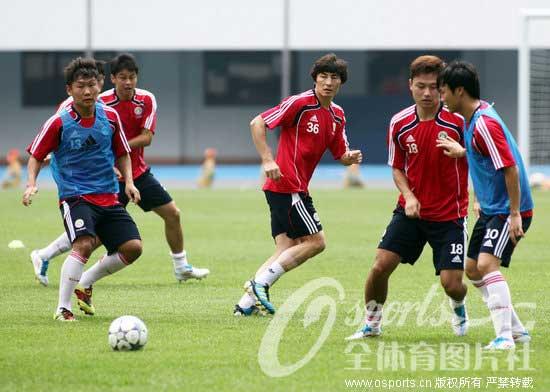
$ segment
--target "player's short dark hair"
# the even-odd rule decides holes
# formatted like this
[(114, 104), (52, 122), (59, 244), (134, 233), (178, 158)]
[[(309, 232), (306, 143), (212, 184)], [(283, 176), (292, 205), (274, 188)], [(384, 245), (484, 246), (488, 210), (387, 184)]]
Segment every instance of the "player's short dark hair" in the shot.
[(99, 75), (105, 76), (105, 61), (101, 60), (96, 60), (96, 67), (98, 71)]
[(77, 57), (70, 62), (64, 69), (64, 74), (65, 80), (67, 85), (70, 85), (78, 79), (81, 78), (94, 78), (97, 80), (99, 76), (99, 72), (97, 66), (97, 64), (95, 60), (91, 58), (87, 58)]
[(347, 63), (343, 60), (339, 58), (333, 53), (330, 53), (323, 56), (316, 60), (312, 66), (310, 74), (314, 81), (319, 73), (335, 73), (339, 75), (343, 85), (347, 80), (348, 74)]
[(111, 75), (115, 75), (120, 72), (124, 70), (138, 74), (139, 70), (137, 63), (133, 55), (127, 53), (123, 53), (115, 57), (110, 63)]
[(409, 68), (410, 72), (409, 76), (412, 81), (416, 76), (436, 73), (434, 74), (439, 75), (446, 65), (443, 60), (436, 56), (432, 55), (423, 55), (418, 57), (412, 61)]
[(480, 99), (480, 85), (478, 73), (473, 64), (468, 62), (455, 60), (445, 67), (443, 71), (439, 74), (438, 82), (440, 86), (447, 85), (453, 93), (458, 87), (463, 87), (470, 97), (476, 99)]

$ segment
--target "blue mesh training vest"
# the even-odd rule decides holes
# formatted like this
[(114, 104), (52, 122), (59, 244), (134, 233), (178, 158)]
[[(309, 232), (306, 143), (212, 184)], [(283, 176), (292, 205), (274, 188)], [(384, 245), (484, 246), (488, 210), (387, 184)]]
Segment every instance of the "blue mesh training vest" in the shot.
[(485, 215), (492, 215), (501, 214), (508, 215), (510, 211), (509, 199), (503, 171), (495, 169), (490, 156), (483, 156), (473, 148), (472, 142), (475, 124), (479, 117), (483, 115), (491, 118), (497, 121), (502, 128), (509, 147), (512, 153), (518, 169), (520, 188), (520, 212), (532, 210), (534, 206), (532, 199), (527, 176), (522, 159), (515, 141), (508, 129), (498, 114), (491, 105), (485, 109), (481, 109), (475, 112), (470, 122), (465, 130), (465, 139), (468, 164), (476, 195), (480, 204), (481, 209)]
[(52, 153), (51, 164), (52, 173), (57, 186), (60, 199), (89, 194), (118, 193), (119, 189), (118, 182), (113, 170), (114, 162), (114, 154), (112, 148), (113, 132), (102, 105), (96, 104), (94, 126), (86, 128), (77, 123), (65, 109), (60, 112), (63, 127), (60, 137), (60, 143), (57, 150)]

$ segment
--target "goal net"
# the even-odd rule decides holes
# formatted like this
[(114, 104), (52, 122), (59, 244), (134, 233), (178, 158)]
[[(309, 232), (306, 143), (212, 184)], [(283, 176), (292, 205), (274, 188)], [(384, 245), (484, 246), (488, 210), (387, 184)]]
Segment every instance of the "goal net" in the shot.
[(550, 165), (550, 9), (540, 9), (536, 10), (521, 10), (521, 36), (519, 44), (519, 95), (518, 99), (519, 105), (518, 115), (519, 119), (518, 142), (526, 167), (544, 165)]

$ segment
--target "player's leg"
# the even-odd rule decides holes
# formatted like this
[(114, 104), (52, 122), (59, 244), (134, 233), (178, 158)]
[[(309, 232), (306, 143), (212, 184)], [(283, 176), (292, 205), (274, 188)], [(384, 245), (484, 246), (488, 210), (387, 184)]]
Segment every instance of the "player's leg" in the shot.
[(282, 251), (280, 255), (251, 281), (249, 292), (255, 296), (260, 306), (269, 313), (273, 314), (275, 309), (269, 298), (269, 288), (285, 273), (299, 266), (309, 259), (322, 252), (325, 248), (325, 239), (321, 223), (310, 196), (303, 194), (279, 194), (272, 192), (266, 192), (266, 198), (270, 206), (272, 221), (272, 237), (277, 238), (280, 234), (284, 234), (289, 238), (297, 240), (295, 244)]
[(400, 263), (414, 264), (420, 255), (422, 251), (426, 241), (418, 226), (419, 220), (407, 218), (402, 208), (397, 208), (394, 212), (392, 219), (385, 231), (375, 255), (375, 261), (369, 272), (365, 285), (365, 305), (366, 315), (362, 329), (347, 338), (347, 341), (380, 335), (381, 329), (383, 306), (387, 298), (388, 289), (390, 276)]
[(97, 218), (96, 212), (90, 204), (80, 200), (69, 200), (62, 203), (61, 209), (65, 227), (70, 240), (72, 241), (72, 250), (65, 260), (62, 266), (60, 276), (59, 298), (57, 308), (54, 319), (62, 321), (73, 321), (74, 317), (72, 313), (71, 298), (72, 293), (81, 277), (84, 270), (84, 266), (91, 254), (95, 246), (96, 239), (95, 226)]
[(151, 173), (147, 171), (135, 180), (135, 185), (139, 189), (141, 198), (139, 205), (145, 212), (153, 211), (163, 219), (165, 228), (165, 237), (170, 249), (174, 268), (174, 274), (177, 280), (181, 282), (190, 279), (201, 279), (206, 277), (210, 272), (208, 269), (195, 267), (188, 262), (187, 253), (184, 246), (184, 239), (181, 221), (180, 211), (170, 195)]
[[(512, 325), (513, 309), (509, 287), (504, 277), (500, 271), (500, 267), (508, 267), (515, 247), (509, 238), (509, 224), (507, 220), (499, 216), (494, 216), (487, 219), (484, 241), (481, 245), (477, 259), (477, 267), (487, 291), (487, 304), (493, 321), (496, 337), (487, 347), (493, 349), (508, 349), (514, 347), (514, 341)], [(516, 314), (516, 328), (522, 329), (525, 335), (516, 337), (520, 341), (528, 341), (528, 335)], [(524, 233), (529, 227), (531, 218), (526, 218), (523, 223)]]
[(86, 314), (91, 315), (95, 314), (95, 309), (92, 304), (92, 286), (99, 280), (109, 275), (116, 273), (132, 263), (141, 255), (142, 249), (141, 239), (136, 225), (126, 210), (121, 206), (106, 207), (102, 211), (102, 216), (96, 228), (98, 236), (101, 240), (108, 252), (97, 262), (83, 274), (75, 291), (80, 309)]
[[(258, 313), (259, 309), (256, 305), (257, 300), (253, 293), (250, 293), (251, 289), (250, 290), (251, 280), (246, 281), (244, 286), (245, 292), (235, 307), (233, 312), (235, 316), (247, 316)], [(289, 238), (285, 233), (281, 233), (274, 238), (276, 248), (274, 253), (264, 262), (256, 272), (255, 276), (259, 276), (263, 272), (277, 259), (282, 252), (291, 247), (298, 244), (297, 240)]]
[(36, 279), (44, 286), (48, 285), (47, 271), (49, 266), (49, 262), (55, 257), (68, 251), (73, 247), (66, 232), (64, 232), (44, 248), (33, 250), (30, 255), (31, 261), (33, 265)]
[(436, 275), (440, 275), (440, 282), (448, 297), (452, 313), (451, 323), (453, 331), (457, 336), (464, 336), (467, 332), (469, 325), (468, 315), (466, 309), (465, 299), (467, 291), (467, 287), (463, 281), (467, 236), (466, 220), (463, 218), (445, 222), (425, 222), (424, 226), (427, 233), (429, 243), (433, 250), (433, 261), (436, 271)]

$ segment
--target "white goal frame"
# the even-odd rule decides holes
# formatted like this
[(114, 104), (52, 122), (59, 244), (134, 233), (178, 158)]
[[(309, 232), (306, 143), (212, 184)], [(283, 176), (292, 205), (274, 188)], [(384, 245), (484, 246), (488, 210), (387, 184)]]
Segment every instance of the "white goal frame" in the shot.
[(522, 156), (526, 170), (529, 171), (530, 163), (530, 72), (530, 65), (531, 50), (533, 47), (530, 42), (529, 30), (531, 21), (545, 19), (550, 19), (550, 9), (522, 9), (520, 12), (520, 39), (518, 49), (518, 145)]

